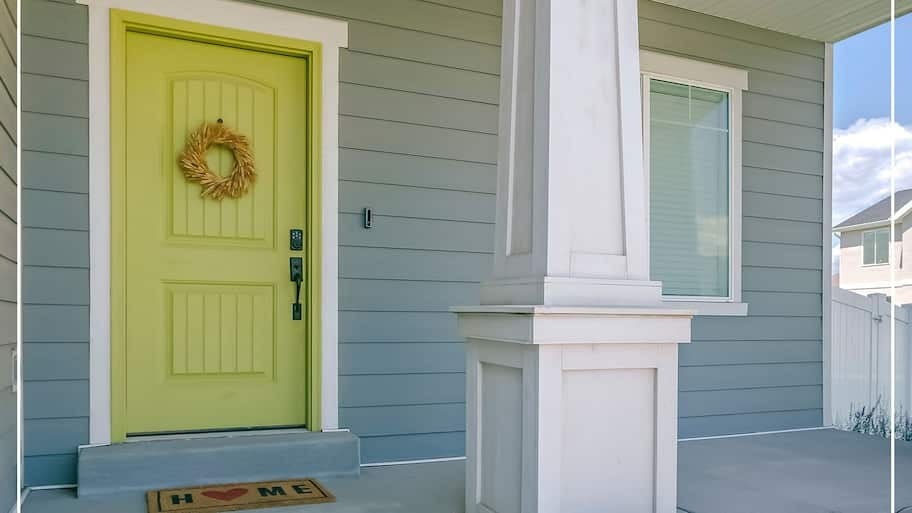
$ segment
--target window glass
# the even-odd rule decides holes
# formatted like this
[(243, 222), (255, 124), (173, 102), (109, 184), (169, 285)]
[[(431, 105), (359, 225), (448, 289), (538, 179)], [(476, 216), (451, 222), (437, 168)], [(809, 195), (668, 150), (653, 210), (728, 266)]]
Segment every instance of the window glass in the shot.
[(863, 265), (871, 265), (875, 263), (875, 232), (871, 231), (863, 232)]
[(863, 261), (863, 265), (872, 265), (889, 263), (889, 228), (879, 228), (881, 229), (866, 231), (862, 233)]
[(663, 281), (663, 293), (668, 296), (729, 297), (730, 240), (729, 219), (729, 93), (655, 79), (650, 79), (649, 90), (650, 238), (651, 278)]
[(880, 264), (887, 263), (889, 255), (889, 229), (882, 229), (875, 232), (875, 263)]

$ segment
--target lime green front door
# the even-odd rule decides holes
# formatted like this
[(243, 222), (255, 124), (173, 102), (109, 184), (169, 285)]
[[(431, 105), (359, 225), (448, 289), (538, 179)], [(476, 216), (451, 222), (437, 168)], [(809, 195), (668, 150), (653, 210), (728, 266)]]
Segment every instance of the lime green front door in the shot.
[[(276, 426), (298, 426), (306, 424), (308, 315), (292, 320), (296, 284), (290, 280), (289, 257), (307, 257), (311, 248), (305, 235), (302, 251), (289, 248), (289, 229), (307, 229), (308, 201), (308, 66), (304, 58), (161, 35), (127, 31), (125, 38), (123, 233), (112, 233), (113, 238), (123, 237), (124, 380), (126, 386), (122, 424), (124, 434), (213, 430)], [(220, 122), (252, 141), (258, 178), (250, 191), (238, 199), (201, 198), (199, 185), (186, 180), (177, 162), (189, 135), (202, 124)], [(208, 154), (209, 166), (223, 176), (231, 172), (234, 157), (226, 148), (212, 148)], [(301, 299), (304, 303), (309, 277), (305, 263)]]

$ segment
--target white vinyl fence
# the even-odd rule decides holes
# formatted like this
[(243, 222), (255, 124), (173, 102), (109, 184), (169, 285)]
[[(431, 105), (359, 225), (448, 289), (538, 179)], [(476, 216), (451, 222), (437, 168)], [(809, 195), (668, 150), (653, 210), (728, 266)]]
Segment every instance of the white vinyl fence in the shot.
[(832, 420), (835, 425), (842, 425), (846, 423), (850, 409), (873, 406), (879, 397), (883, 407), (888, 411), (890, 394), (890, 323), (896, 318), (896, 394), (897, 412), (901, 406), (906, 415), (912, 402), (912, 384), (909, 379), (912, 354), (909, 350), (912, 318), (912, 305), (892, 308), (885, 295), (877, 294), (866, 296), (834, 287), (832, 291), (832, 346), (831, 350)]

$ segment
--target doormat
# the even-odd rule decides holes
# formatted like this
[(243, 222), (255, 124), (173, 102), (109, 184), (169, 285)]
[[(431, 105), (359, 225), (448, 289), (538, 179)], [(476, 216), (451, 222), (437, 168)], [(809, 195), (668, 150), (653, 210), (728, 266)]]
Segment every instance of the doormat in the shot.
[(315, 479), (294, 480), (228, 484), (183, 488), (156, 490), (147, 492), (147, 513), (215, 513), (272, 507), (334, 502), (336, 498)]

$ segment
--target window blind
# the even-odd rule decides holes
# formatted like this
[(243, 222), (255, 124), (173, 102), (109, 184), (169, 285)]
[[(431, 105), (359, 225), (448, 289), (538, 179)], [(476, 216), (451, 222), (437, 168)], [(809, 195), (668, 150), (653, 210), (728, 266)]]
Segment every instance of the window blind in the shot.
[(729, 98), (726, 92), (650, 78), (649, 91), (650, 231), (650, 261), (652, 278), (663, 282), (663, 295), (674, 296), (729, 297), (729, 150)]

